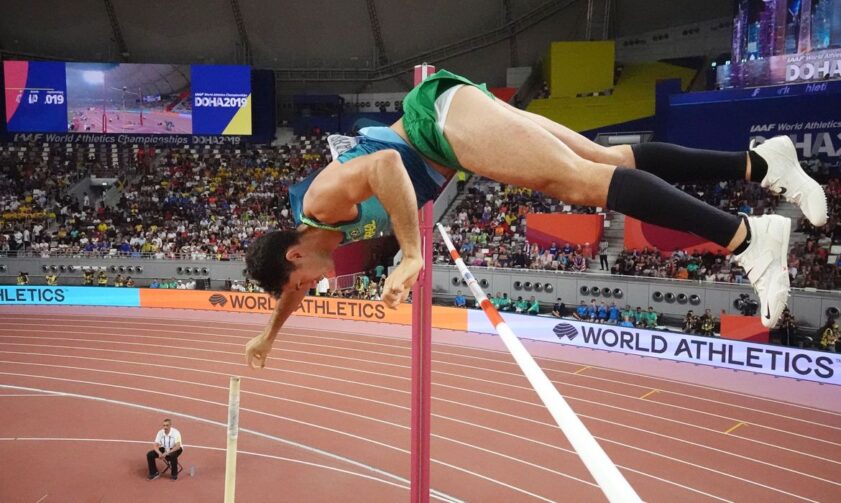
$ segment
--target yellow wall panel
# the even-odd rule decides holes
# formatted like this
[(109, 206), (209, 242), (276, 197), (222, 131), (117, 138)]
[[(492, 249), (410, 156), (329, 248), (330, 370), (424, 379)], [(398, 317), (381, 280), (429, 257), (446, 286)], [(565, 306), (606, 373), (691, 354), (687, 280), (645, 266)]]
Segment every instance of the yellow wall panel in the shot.
[(582, 93), (590, 93), (604, 90), (613, 87), (615, 52), (615, 41), (597, 41), (595, 42), (555, 42), (551, 43), (546, 61), (546, 75), (552, 97), (572, 97)]
[(657, 80), (679, 78), (682, 82), (682, 89), (687, 89), (696, 72), (693, 70), (663, 63), (651, 63), (649, 64), (626, 65), (618, 83), (613, 89), (613, 94), (608, 96), (580, 97), (558, 97), (554, 95), (550, 98), (533, 100), (528, 106), (528, 110), (556, 121), (576, 131), (584, 131), (652, 116), (655, 110), (655, 88)]

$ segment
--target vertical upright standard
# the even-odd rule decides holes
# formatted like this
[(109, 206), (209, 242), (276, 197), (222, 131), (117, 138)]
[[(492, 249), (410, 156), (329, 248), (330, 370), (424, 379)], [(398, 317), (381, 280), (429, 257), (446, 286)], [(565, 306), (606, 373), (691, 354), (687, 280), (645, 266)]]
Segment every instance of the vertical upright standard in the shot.
[[(412, 362), (411, 425), (411, 503), (429, 503), (430, 436), (431, 350), (431, 308), (432, 269), (433, 201), (428, 201), (419, 211), (419, 221), (422, 251), (424, 266), (412, 291)], [(414, 67), (414, 84), (417, 85), (435, 72), (435, 67), (425, 63)]]
[(240, 398), (240, 377), (236, 376), (230, 377), (227, 435), (226, 464), (225, 476), (224, 497), (224, 503), (234, 503), (235, 495), (236, 465)]

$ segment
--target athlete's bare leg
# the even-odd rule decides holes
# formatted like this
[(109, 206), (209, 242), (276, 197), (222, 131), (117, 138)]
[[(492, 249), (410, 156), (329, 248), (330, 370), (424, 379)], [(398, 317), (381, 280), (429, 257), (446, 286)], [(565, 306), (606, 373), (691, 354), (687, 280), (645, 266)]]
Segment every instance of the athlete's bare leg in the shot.
[(636, 167), (633, 153), (629, 145), (621, 145), (608, 147), (597, 144), (584, 136), (568, 128), (545, 117), (523, 110), (518, 109), (507, 103), (499, 100), (497, 102), (513, 112), (534, 122), (564, 143), (580, 157), (596, 162), (632, 168)]
[[(464, 86), (456, 92), (447, 116), (444, 132), (461, 164), (473, 173), (504, 183), (533, 189), (570, 204), (604, 207), (613, 173), (617, 165), (622, 165), (633, 155), (629, 147), (618, 149), (601, 147), (574, 132), (547, 119), (539, 121), (497, 100), (493, 100), (476, 88)], [(745, 238), (746, 230), (743, 222), (727, 247), (734, 250)], [(560, 139), (559, 135), (570, 139), (579, 151), (605, 162), (597, 162), (584, 157)]]
[[(567, 145), (577, 154), (586, 159), (597, 162), (632, 168), (636, 168), (636, 161), (630, 145), (620, 145), (608, 147), (598, 144), (561, 124), (555, 122), (545, 117), (523, 110), (518, 109), (506, 103), (499, 101), (504, 106), (538, 124)], [(751, 164), (750, 157), (745, 153), (746, 168), (744, 180), (751, 181)]]
[(570, 204), (601, 206), (606, 204), (608, 187), (615, 165), (590, 161), (578, 155), (569, 147), (541, 126), (492, 99), (476, 88), (464, 86), (456, 92), (447, 116), (444, 132), (461, 164), (473, 173), (504, 183), (521, 186), (537, 190)]

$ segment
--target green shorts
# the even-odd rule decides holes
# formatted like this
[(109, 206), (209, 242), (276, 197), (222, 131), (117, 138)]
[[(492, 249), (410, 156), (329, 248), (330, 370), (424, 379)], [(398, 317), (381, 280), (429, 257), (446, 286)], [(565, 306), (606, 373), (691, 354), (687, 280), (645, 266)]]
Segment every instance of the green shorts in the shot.
[(461, 84), (467, 85), (478, 88), (493, 99), (494, 97), (487, 89), (486, 84), (476, 84), (467, 79), (444, 70), (439, 70), (409, 92), (403, 100), (403, 126), (412, 145), (424, 156), (439, 164), (452, 169), (464, 169), (460, 164), (451, 146), (438, 126), (435, 102), (438, 97), (452, 87)]

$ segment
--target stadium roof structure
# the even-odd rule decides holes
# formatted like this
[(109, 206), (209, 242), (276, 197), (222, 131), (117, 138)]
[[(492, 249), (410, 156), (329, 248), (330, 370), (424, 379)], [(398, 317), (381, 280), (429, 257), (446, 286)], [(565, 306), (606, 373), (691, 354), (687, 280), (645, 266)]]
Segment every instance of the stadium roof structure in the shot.
[(5, 59), (20, 58), (79, 61), (190, 64), (246, 64), (274, 70), (279, 84), (300, 85), (351, 83), (398, 82), (412, 65), (425, 60), (470, 75), (477, 80), (502, 83), (507, 66), (531, 66), (543, 56), (550, 41), (584, 39), (588, 8), (611, 5), (609, 32), (616, 36), (731, 15), (733, 0), (313, 0), (303, 1), (281, 0), (86, 0), (58, 1), (4, 0), (0, 6), (0, 52)]

